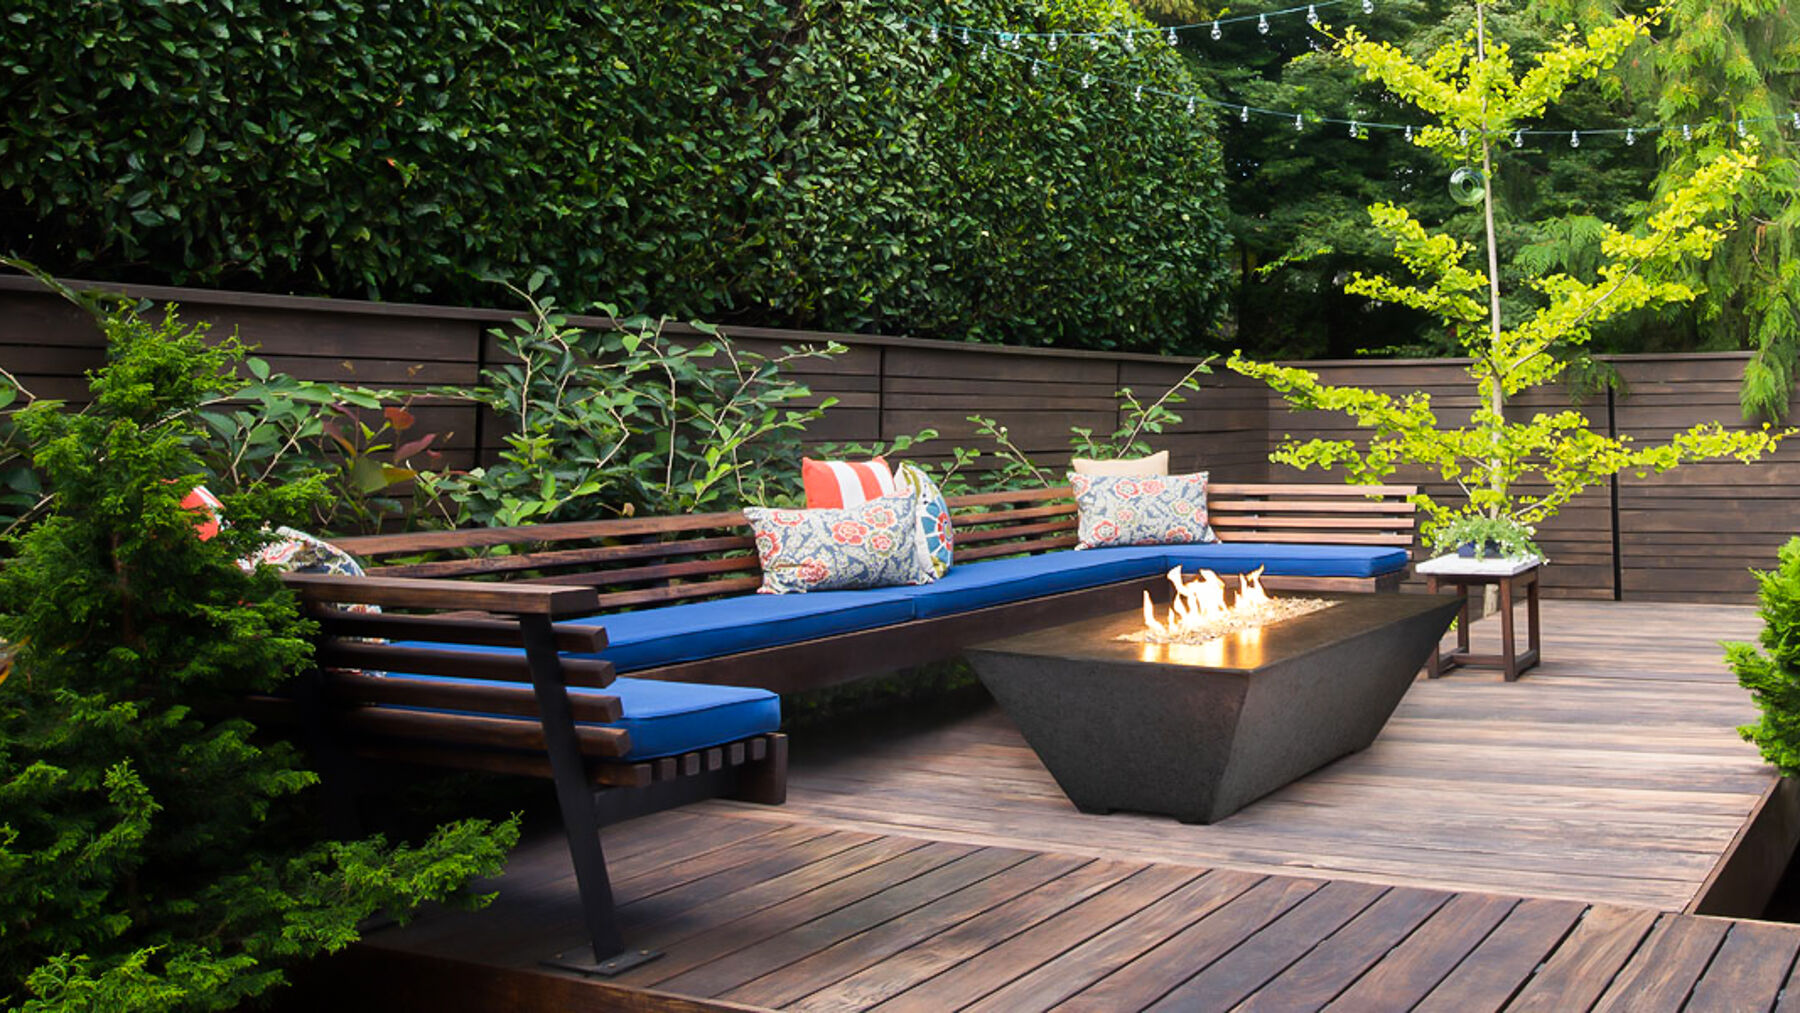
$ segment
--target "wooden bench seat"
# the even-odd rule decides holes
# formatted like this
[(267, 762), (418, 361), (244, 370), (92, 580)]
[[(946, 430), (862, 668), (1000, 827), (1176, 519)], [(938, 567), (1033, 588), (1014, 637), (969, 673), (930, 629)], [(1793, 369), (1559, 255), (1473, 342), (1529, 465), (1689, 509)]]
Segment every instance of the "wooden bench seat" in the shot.
[[(637, 517), (512, 528), (408, 533), (341, 540), (340, 546), (372, 562), (370, 574), (382, 578), (503, 580), (513, 586), (557, 585), (593, 588), (602, 614), (748, 595), (761, 585), (761, 576), (750, 530), (741, 511), (674, 517)], [(1151, 568), (1128, 579), (790, 643), (630, 667), (632, 677), (763, 687), (786, 694), (950, 658), (984, 639), (1138, 605), (1144, 590), (1163, 591), (1162, 576)], [(1414, 486), (1216, 483), (1209, 491), (1211, 521), (1223, 545), (1386, 547), (1409, 555), (1415, 537)], [(1077, 510), (1067, 487), (952, 497), (956, 566), (1013, 556), (1068, 552), (1076, 545)], [(1360, 591), (1397, 589), (1404, 569), (1367, 576), (1264, 576), (1270, 589)]]

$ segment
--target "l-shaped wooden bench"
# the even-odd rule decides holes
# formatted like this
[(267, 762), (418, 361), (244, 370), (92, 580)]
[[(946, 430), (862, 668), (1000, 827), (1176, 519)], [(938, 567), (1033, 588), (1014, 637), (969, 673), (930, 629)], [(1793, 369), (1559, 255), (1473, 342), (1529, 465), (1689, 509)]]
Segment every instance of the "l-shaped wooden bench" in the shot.
[[(374, 563), (364, 578), (295, 574), (287, 578), (322, 625), (318, 674), (300, 693), (307, 735), (328, 777), (354, 782), (354, 760), (380, 760), (550, 777), (555, 784), (597, 962), (577, 957), (564, 965), (610, 974), (652, 956), (627, 950), (616, 926), (598, 831), (608, 822), (712, 794), (777, 804), (785, 797), (786, 740), (772, 729), (674, 754), (635, 759), (619, 696), (607, 693), (618, 667), (636, 679), (797, 692), (949, 658), (980, 641), (1138, 604), (1142, 593), (1163, 583), (1160, 568), (1134, 564), (1129, 575), (1038, 593), (1014, 587), (1005, 600), (849, 629), (716, 653), (693, 645), (696, 633), (610, 646), (605, 627), (644, 619), (649, 611), (751, 595), (761, 582), (754, 542), (741, 512), (354, 537), (337, 544)], [(1397, 588), (1414, 540), (1414, 486), (1217, 483), (1209, 491), (1211, 522), (1223, 544), (1213, 551), (1248, 562), (1291, 546), (1348, 546), (1384, 550), (1380, 572), (1331, 575), (1269, 573), (1262, 582), (1271, 589), (1375, 591)], [(953, 497), (956, 568), (1012, 557), (1038, 557), (1073, 552), (1077, 514), (1067, 487)], [(781, 638), (779, 618), (749, 624), (752, 643)], [(1085, 566), (1121, 550), (1098, 550), (1064, 557)], [(1345, 565), (1326, 554), (1301, 561), (1303, 570)], [(460, 678), (449, 682), (368, 674), (372, 671)], [(347, 603), (379, 605), (380, 615), (346, 611)]]

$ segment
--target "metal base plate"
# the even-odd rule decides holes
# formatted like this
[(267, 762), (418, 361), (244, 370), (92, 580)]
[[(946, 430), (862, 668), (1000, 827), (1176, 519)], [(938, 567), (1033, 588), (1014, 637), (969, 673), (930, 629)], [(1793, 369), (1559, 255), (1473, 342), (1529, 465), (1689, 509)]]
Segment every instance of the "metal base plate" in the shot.
[(662, 953), (648, 950), (628, 949), (603, 960), (595, 961), (592, 946), (557, 954), (540, 962), (545, 966), (587, 975), (613, 976), (661, 957)]

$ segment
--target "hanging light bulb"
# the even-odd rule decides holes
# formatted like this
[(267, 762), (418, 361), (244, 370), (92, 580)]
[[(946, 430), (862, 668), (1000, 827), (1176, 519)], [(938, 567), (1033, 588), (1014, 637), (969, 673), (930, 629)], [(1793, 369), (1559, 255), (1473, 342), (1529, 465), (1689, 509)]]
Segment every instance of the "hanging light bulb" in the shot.
[(1090, 49), (1097, 50), (1101, 44), (1098, 35), (1090, 34), (1088, 38)]
[(1135, 52), (1136, 48), (1135, 35), (1132, 33), (1126, 33), (1123, 38), (1123, 42), (1125, 49), (1129, 52)]
[(1187, 100), (1186, 111), (1191, 116), (1195, 111), (1196, 105), (1196, 101), (1192, 96)]
[(961, 34), (961, 42), (967, 45), (970, 41), (970, 35), (968, 27), (963, 27)]
[(1625, 143), (1629, 146), (1635, 146), (1635, 129), (1628, 126), (1625, 137)]
[(1524, 131), (1520, 129), (1515, 131), (1513, 138), (1513, 143), (1515, 147), (1522, 147), (1524, 140)]
[(1354, 139), (1359, 138), (1360, 134), (1360, 128), (1358, 123), (1353, 120), (1349, 126), (1349, 136)]
[(1081, 82), (1082, 89), (1086, 89), (1090, 87), (1092, 83), (1092, 75), (1089, 73), (1084, 73)]
[(1177, 46), (1179, 41), (1175, 29), (1169, 28), (1165, 37), (1166, 44), (1172, 47)]
[(1307, 18), (1309, 25), (1316, 27), (1320, 22), (1316, 9), (1316, 5), (1309, 5), (1307, 13)]
[(1249, 111), (1247, 105), (1241, 107), (1239, 116), (1240, 122), (1244, 122), (1247, 123), (1249, 119)]
[(1048, 39), (1047, 46), (1048, 51), (1053, 52), (1057, 50), (1059, 43), (1059, 37), (1055, 35), (1051, 35)]
[(1579, 148), (1580, 144), (1580, 137), (1578, 131), (1571, 131), (1570, 140), (1570, 144), (1571, 148)]
[(1294, 128), (1297, 132), (1303, 130), (1303, 118), (1301, 114), (1296, 114), (1294, 118)]
[(1414, 138), (1414, 133), (1413, 128), (1409, 123), (1404, 130), (1404, 138), (1410, 143)]
[(939, 41), (939, 28), (934, 24), (930, 27), (929, 34), (929, 42), (936, 45)]
[(979, 58), (985, 61), (988, 57), (989, 47), (985, 42), (979, 53)]
[(1458, 141), (1459, 145), (1464, 146), (1468, 145), (1469, 139), (1468, 130), (1465, 128), (1458, 131)]
[(1134, 101), (1141, 101), (1143, 91), (1143, 87), (1140, 83), (1134, 90)]
[(1374, 13), (1374, 4), (1373, 0), (1362, 0), (1361, 8), (1365, 15)]
[(1743, 119), (1739, 118), (1736, 122), (1736, 129), (1737, 135), (1741, 138), (1747, 137), (1748, 132)]
[(1685, 141), (1692, 141), (1692, 134), (1691, 125), (1684, 123), (1682, 126), (1682, 134)]
[(1039, 61), (1033, 60), (1031, 64), (1031, 68), (1030, 73), (1032, 78), (1038, 78), (1040, 71), (1040, 65)]
[(1800, 130), (1800, 111), (1795, 111), (1792, 115), (1791, 124), (1794, 129)]
[(1258, 26), (1258, 30), (1259, 34), (1266, 35), (1270, 32), (1270, 26), (1265, 15), (1259, 15)]
[[(1222, 34), (1219, 22), (1215, 20), (1211, 23), (1210, 38), (1215, 41), (1222, 39)], [(1795, 115), (1800, 116), (1800, 114)]]

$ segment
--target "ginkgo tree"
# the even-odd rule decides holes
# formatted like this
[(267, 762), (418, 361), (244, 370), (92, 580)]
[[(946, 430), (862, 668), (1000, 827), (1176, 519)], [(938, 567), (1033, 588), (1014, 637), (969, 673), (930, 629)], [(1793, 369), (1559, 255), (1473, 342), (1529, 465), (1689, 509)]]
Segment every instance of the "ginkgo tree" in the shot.
[(1721, 153), (1655, 202), (1646, 221), (1628, 230), (1606, 225), (1600, 267), (1588, 278), (1559, 273), (1532, 278), (1533, 309), (1503, 320), (1494, 215), (1494, 177), (1503, 155), (1565, 89), (1610, 68), (1632, 42), (1652, 29), (1652, 19), (1626, 17), (1579, 35), (1572, 28), (1525, 69), (1516, 69), (1507, 47), (1486, 38), (1484, 4), (1476, 4), (1475, 29), (1416, 62), (1398, 48), (1347, 30), (1336, 49), (1367, 76), (1436, 120), (1413, 134), (1413, 142), (1457, 166), (1478, 170), (1486, 233), (1483, 247), (1429, 229), (1400, 206), (1384, 203), (1369, 207), (1370, 220), (1414, 279), (1356, 272), (1344, 290), (1430, 313), (1440, 319), (1471, 360), (1466, 369), (1479, 397), (1467, 424), (1444, 423), (1423, 391), (1399, 396), (1356, 388), (1325, 385), (1310, 371), (1231, 357), (1232, 369), (1267, 382), (1296, 409), (1340, 411), (1370, 432), (1365, 440), (1288, 440), (1271, 456), (1275, 462), (1342, 470), (1352, 482), (1380, 482), (1405, 463), (1431, 469), (1462, 492), (1460, 501), (1443, 502), (1421, 493), (1428, 539), (1466, 517), (1511, 523), (1527, 533), (1587, 487), (1623, 470), (1664, 472), (1684, 462), (1729, 457), (1749, 462), (1769, 452), (1785, 433), (1701, 424), (1653, 447), (1596, 432), (1579, 409), (1537, 413), (1528, 419), (1508, 418), (1508, 406), (1522, 391), (1557, 380), (1586, 344), (1596, 324), (1641, 308), (1691, 301), (1698, 294), (1684, 265), (1709, 256), (1731, 228), (1727, 208), (1758, 166), (1754, 139)]

